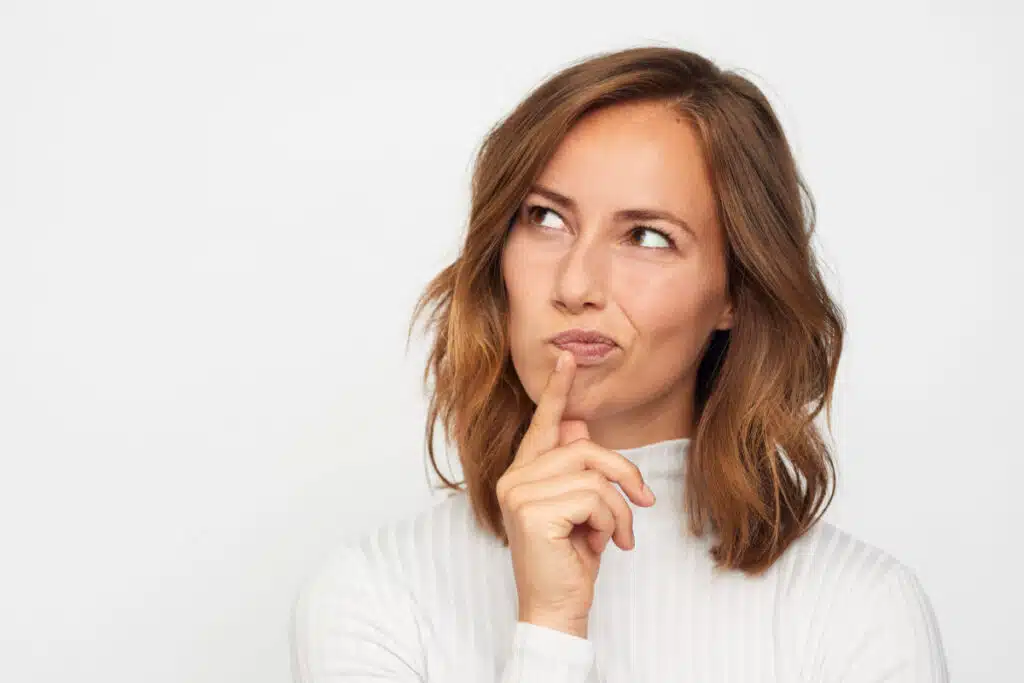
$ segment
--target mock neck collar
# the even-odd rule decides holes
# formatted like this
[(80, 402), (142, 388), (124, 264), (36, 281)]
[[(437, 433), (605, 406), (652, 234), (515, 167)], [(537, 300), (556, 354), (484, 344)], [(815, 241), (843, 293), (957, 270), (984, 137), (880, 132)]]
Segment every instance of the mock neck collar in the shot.
[(613, 449), (637, 465), (645, 479), (658, 479), (681, 478), (685, 470), (685, 459), (691, 443), (691, 438), (683, 437), (650, 443), (642, 446), (626, 449)]

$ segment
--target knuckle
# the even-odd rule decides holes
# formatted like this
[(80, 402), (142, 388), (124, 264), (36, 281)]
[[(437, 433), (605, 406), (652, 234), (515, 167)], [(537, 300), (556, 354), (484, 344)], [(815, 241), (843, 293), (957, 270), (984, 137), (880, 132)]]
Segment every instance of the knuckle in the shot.
[(503, 499), (506, 509), (515, 512), (521, 511), (525, 504), (524, 496), (522, 492), (522, 487), (513, 486), (507, 490)]
[(620, 490), (609, 482), (608, 485), (611, 502), (610, 506), (616, 516), (621, 519), (625, 523), (632, 524), (633, 516), (633, 511)]
[(512, 480), (507, 473), (499, 478), (495, 487), (495, 492), (499, 500), (502, 501), (506, 498), (508, 491), (512, 484)]
[(638, 481), (643, 481), (643, 474), (638, 465), (624, 456), (621, 456), (625, 466), (624, 472), (630, 477)]
[(622, 500), (621, 513), (622, 517), (625, 524), (631, 527), (633, 523), (634, 514), (630, 506), (626, 504), (624, 499)]
[(608, 479), (604, 479), (602, 486), (602, 490), (606, 491), (609, 495), (609, 500), (614, 502), (617, 506), (621, 503), (625, 503), (622, 493), (616, 484)]
[(589, 487), (596, 489), (600, 489), (609, 483), (606, 477), (600, 472), (594, 469), (588, 469), (584, 471), (583, 476), (586, 483)]
[(620, 454), (616, 453), (617, 457), (617, 468), (621, 477), (620, 482), (626, 484), (627, 482), (632, 484), (631, 488), (635, 487), (637, 489), (642, 488), (645, 483), (642, 472), (637, 464)]
[(617, 522), (615, 516), (605, 508), (602, 514), (596, 515), (594, 526), (604, 535), (613, 535), (617, 526)]

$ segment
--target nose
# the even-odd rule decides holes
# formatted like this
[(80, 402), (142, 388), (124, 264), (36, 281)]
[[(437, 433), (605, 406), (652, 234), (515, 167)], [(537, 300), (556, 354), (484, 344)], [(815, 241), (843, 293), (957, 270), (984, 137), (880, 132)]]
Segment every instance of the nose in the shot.
[(607, 257), (599, 241), (577, 237), (571, 245), (560, 261), (555, 286), (555, 304), (573, 313), (581, 312), (588, 307), (603, 308), (605, 304), (606, 291)]

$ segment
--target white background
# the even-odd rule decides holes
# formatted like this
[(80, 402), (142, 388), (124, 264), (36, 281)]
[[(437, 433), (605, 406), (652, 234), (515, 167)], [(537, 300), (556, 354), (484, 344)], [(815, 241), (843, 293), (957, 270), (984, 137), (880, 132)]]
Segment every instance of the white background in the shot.
[(7, 681), (278, 683), (290, 680), (287, 621), (297, 585), (341, 538), (430, 505), (424, 452), (423, 339), (404, 348), (411, 305), (427, 280), (454, 256), (466, 221), (471, 158), (486, 130), (543, 79), (589, 53), (644, 44), (672, 45), (702, 52), (725, 67), (746, 69), (775, 104), (818, 203), (820, 258), (850, 324), (836, 396), (835, 437), (841, 486), (826, 519), (889, 551), (917, 571), (935, 606), (955, 681), (1010, 681), (1020, 671), (1024, 601), (1020, 574), (1022, 450), (1021, 199), (1021, 9), (1011, 2), (647, 2), (361, 3), (284, 1), (4, 2), (0, 9), (0, 679)]

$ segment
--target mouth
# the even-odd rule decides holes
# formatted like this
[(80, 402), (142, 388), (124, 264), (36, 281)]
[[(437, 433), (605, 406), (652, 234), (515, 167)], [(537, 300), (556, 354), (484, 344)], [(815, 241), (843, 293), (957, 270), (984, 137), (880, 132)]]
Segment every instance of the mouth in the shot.
[(571, 351), (575, 358), (577, 366), (589, 366), (594, 365), (604, 360), (619, 347), (604, 343), (589, 343), (567, 342), (553, 345), (558, 349)]
[(557, 335), (548, 341), (558, 350), (567, 350), (573, 353), (577, 366), (592, 366), (603, 362), (620, 348), (609, 336), (595, 330), (572, 329)]

